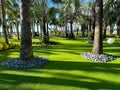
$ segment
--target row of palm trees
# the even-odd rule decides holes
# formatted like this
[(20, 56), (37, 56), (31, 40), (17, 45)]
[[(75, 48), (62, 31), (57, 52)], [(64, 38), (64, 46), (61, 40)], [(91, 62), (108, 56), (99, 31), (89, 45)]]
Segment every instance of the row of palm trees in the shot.
[[(30, 14), (31, 16), (31, 22), (32, 32), (32, 36), (35, 37), (35, 27), (37, 24), (37, 32), (44, 36), (45, 37), (45, 41), (43, 37), (43, 41), (49, 42), (48, 29), (50, 28), (43, 28), (43, 26), (47, 26), (50, 24), (51, 24), (57, 27), (57, 26), (65, 28), (63, 32), (65, 31), (65, 35), (66, 37), (70, 36), (71, 39), (74, 39), (73, 23), (77, 23), (81, 25), (82, 36), (85, 36), (85, 30), (87, 29), (87, 33), (90, 31), (93, 23), (93, 10), (91, 2), (88, 2), (84, 4), (81, 4), (81, 1), (79, 0), (57, 0), (57, 2), (53, 0), (55, 4), (58, 3), (59, 3), (58, 7), (48, 7), (48, 0), (31, 0), (30, 8), (31, 10)], [(13, 27), (16, 27), (16, 29), (15, 29), (17, 33), (18, 39), (20, 39), (19, 34), (18, 25), (19, 27), (20, 21), (19, 23), (20, 18), (19, 7), (19, 0), (5, 0), (7, 5), (5, 5), (7, 10), (6, 11), (7, 17), (8, 15), (6, 22), (7, 20), (7, 33), (9, 33), (9, 37), (11, 37), (13, 31)], [(116, 23), (116, 19), (112, 13), (116, 13), (114, 14), (118, 16), (118, 12), (116, 12), (116, 10), (119, 6), (120, 5), (116, 0), (117, 4), (115, 7), (115, 5), (112, 6), (111, 4), (116, 4), (115, 2), (113, 3), (113, 0), (108, 0), (106, 3), (106, 0), (103, 2), (105, 2), (103, 10), (104, 14), (103, 18), (104, 22), (104, 38), (106, 38), (106, 28), (109, 24), (111, 28), (110, 33), (111, 35), (113, 31), (113, 24)], [(68, 22), (70, 25), (70, 35), (68, 32)], [(79, 28), (76, 27), (76, 29), (78, 35)], [(45, 29), (44, 32), (42, 32), (42, 29)], [(58, 16), (58, 18), (56, 18), (56, 13)], [(118, 36), (119, 34), (119, 29), (118, 31)], [(90, 26), (88, 27), (90, 28), (86, 28), (86, 27)], [(39, 28), (41, 28), (41, 32), (40, 30)], [(109, 16), (109, 17), (106, 16), (110, 15)], [(45, 8), (40, 8), (43, 7)], [(118, 21), (119, 23), (119, 18)], [(62, 1), (62, 3), (60, 2)], [(93, 26), (94, 28), (94, 25)]]
[[(54, 3), (58, 5), (58, 7), (48, 7), (48, 0), (20, 0), (20, 5), (18, 0), (1, 0), (2, 14), (2, 20), (3, 34), (5, 38), (6, 43), (9, 44), (7, 34), (8, 29), (9, 28), (12, 33), (13, 24), (16, 28), (16, 32), (17, 32), (18, 39), (20, 39), (19, 35), (18, 24), (22, 25), (21, 26), (21, 41), (20, 58), (21, 60), (25, 60), (33, 57), (32, 44), (32, 39), (31, 34), (34, 38), (35, 34), (35, 32), (34, 30), (36, 25), (41, 28), (42, 40), (44, 43), (48, 43), (49, 41), (49, 37), (48, 24), (52, 24), (56, 26), (66, 27), (65, 28), (65, 33), (66, 37), (70, 36), (70, 40), (74, 38), (73, 27), (73, 22), (80, 23), (80, 21), (84, 22), (81, 27), (84, 27), (89, 26), (90, 28), (88, 29), (91, 29), (91, 24), (93, 29), (94, 35), (94, 43), (92, 53), (97, 54), (102, 54), (103, 52), (102, 40), (103, 26), (103, 22), (107, 21), (107, 24), (105, 26), (109, 25), (109, 22), (114, 23), (114, 18), (113, 20), (111, 19), (113, 17), (110, 14), (111, 18), (109, 18), (107, 18), (108, 13), (109, 12), (105, 13), (104, 10), (107, 8), (106, 12), (108, 10), (108, 6), (112, 4), (111, 8), (117, 10), (118, 5), (115, 0), (113, 5), (113, 3), (112, 0), (109, 0), (112, 2), (107, 1), (109, 2), (102, 1), (104, 0), (94, 0), (94, 2), (92, 5), (89, 1), (88, 6), (89, 8), (86, 9), (81, 6), (82, 4), (80, 0), (52, 0)], [(70, 34), (68, 34), (67, 22), (68, 23), (70, 23)], [(119, 24), (120, 18), (117, 19), (118, 25), (119, 27), (120, 25)], [(89, 12), (92, 12), (91, 16), (90, 14), (89, 16)], [(9, 27), (7, 28), (7, 24), (9, 23)], [(120, 14), (117, 14), (117, 18), (119, 15)], [(8, 6), (5, 5), (9, 4), (8, 5)], [(83, 18), (83, 20), (80, 19)], [(85, 31), (83, 30), (82, 30), (83, 32)], [(85, 13), (88, 12), (87, 14)], [(11, 24), (12, 22), (12, 26)]]

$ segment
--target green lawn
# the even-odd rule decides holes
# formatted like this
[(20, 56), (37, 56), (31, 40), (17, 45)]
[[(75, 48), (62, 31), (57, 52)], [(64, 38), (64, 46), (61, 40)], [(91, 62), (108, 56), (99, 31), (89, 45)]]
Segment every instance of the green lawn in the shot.
[[(85, 44), (86, 39), (82, 38), (78, 38), (77, 40), (69, 40), (62, 38), (58, 37), (54, 37), (53, 40), (61, 43), (57, 45), (47, 46), (43, 46), (33, 45), (34, 55), (47, 58), (49, 60), (48, 64), (45, 65), (40, 67), (27, 69), (18, 69), (2, 67), (0, 65), (0, 90), (119, 90), (120, 88), (120, 43), (119, 45), (117, 41), (120, 39), (116, 39), (116, 42), (112, 45), (108, 45), (105, 40), (104, 43), (104, 52), (109, 54), (113, 54), (119, 57), (115, 60), (111, 62), (107, 63), (97, 63), (86, 60), (79, 55), (83, 52), (87, 52), (91, 51), (92, 47), (92, 45)], [(1, 61), (8, 58), (18, 57), (19, 55), (19, 49), (10, 49), (12, 50), (8, 50), (1, 52), (0, 53), (0, 61)], [(32, 41), (37, 42), (40, 40), (35, 39)]]

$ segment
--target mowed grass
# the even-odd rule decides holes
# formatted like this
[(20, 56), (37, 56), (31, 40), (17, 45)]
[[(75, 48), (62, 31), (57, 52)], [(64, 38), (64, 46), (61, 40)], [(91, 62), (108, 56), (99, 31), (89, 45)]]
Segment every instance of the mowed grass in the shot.
[[(60, 43), (56, 45), (46, 46), (41, 46), (33, 44), (33, 47), (34, 55), (37, 56), (43, 57), (48, 59), (49, 61), (46, 65), (35, 68), (23, 69), (8, 68), (0, 66), (0, 90), (119, 90), (120, 88), (120, 44), (118, 43), (119, 39), (115, 39), (115, 43), (111, 45), (108, 45), (105, 40), (104, 43), (104, 53), (112, 54), (117, 56), (119, 57), (115, 60), (111, 62), (105, 63), (97, 63), (89, 61), (83, 58), (80, 54), (83, 52), (90, 52), (92, 49), (92, 45), (86, 44), (85, 43), (86, 39), (84, 38), (78, 38), (75, 40), (70, 40), (63, 38), (57, 37), (53, 37), (52, 40)], [(20, 56), (19, 55), (19, 49), (10, 49), (12, 50), (8, 50), (1, 52), (0, 53), (0, 61), (2, 61), (8, 58), (12, 58)], [(39, 42), (39, 40), (34, 38), (33, 42)]]

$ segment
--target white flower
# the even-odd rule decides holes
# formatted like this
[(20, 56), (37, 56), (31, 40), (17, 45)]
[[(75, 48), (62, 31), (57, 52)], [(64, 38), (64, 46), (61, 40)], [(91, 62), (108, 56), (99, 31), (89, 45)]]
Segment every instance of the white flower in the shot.
[(114, 43), (114, 39), (113, 38), (109, 38), (107, 41), (108, 44), (113, 44)]

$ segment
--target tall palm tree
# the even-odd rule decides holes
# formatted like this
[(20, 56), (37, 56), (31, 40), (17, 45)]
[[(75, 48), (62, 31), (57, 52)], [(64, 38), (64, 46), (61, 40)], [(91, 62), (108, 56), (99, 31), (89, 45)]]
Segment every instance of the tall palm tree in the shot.
[(11, 27), (15, 26), (16, 27), (17, 37), (19, 39), (20, 39), (19, 34), (19, 20), (20, 16), (19, 9), (19, 4), (18, 0), (11, 0), (7, 1), (7, 17), (8, 15), (7, 19), (8, 17), (9, 28), (11, 23), (12, 26)]
[(73, 21), (74, 23), (73, 19), (74, 13), (73, 7), (74, 9), (74, 5), (73, 1), (69, 0), (68, 3), (68, 13), (70, 26), (70, 38), (73, 39), (74, 39), (73, 26)]
[(1, 6), (2, 10), (1, 8), (2, 14), (2, 23), (3, 35), (5, 39), (5, 43), (8, 44), (9, 44), (8, 38), (6, 30), (6, 18), (5, 5), (5, 0), (1, 0)]
[(44, 43), (48, 43), (49, 41), (49, 37), (47, 33), (46, 23), (47, 21), (47, 8), (48, 10), (47, 4), (47, 0), (42, 0), (42, 2), (41, 3), (43, 8), (42, 13), (42, 25), (43, 29), (42, 27), (43, 31), (42, 42)]
[[(62, 13), (62, 16), (61, 14), (59, 18), (61, 18), (61, 15), (62, 17), (64, 22), (67, 26), (68, 21), (70, 24), (70, 32), (69, 37), (70, 39), (74, 39), (73, 25), (73, 24), (78, 17), (80, 13), (79, 10), (80, 12), (80, 6), (81, 0), (63, 0), (61, 5), (61, 9), (63, 9), (59, 11), (63, 11), (59, 13)], [(67, 28), (66, 29), (67, 31)], [(66, 34), (67, 36), (67, 33)]]
[(29, 59), (33, 57), (32, 44), (31, 28), (30, 25), (30, 0), (20, 0), (20, 13), (21, 27), (21, 40), (20, 55), (20, 60), (24, 60)]
[[(2, 26), (2, 19), (1, 21), (2, 18), (0, 18), (0, 27)], [(1, 17), (1, 8), (0, 10), (0, 17)], [(1, 37), (2, 36), (2, 32), (0, 32)], [(1, 5), (0, 4), (0, 6), (1, 6)]]
[(103, 16), (103, 0), (94, 0), (95, 6), (95, 32), (94, 39), (94, 43), (92, 51), (93, 54), (102, 54), (103, 52), (103, 48), (102, 35), (102, 26), (103, 20), (102, 22)]
[[(41, 24), (41, 29), (42, 29), (42, 41), (43, 43), (48, 43), (49, 42), (49, 37), (47, 33), (46, 23), (47, 24), (47, 11), (48, 11), (48, 0), (33, 0), (34, 1), (34, 3), (36, 6), (34, 6), (34, 9), (35, 9), (35, 18), (36, 20), (34, 21), (39, 22)], [(41, 23), (40, 22), (41, 22)]]

